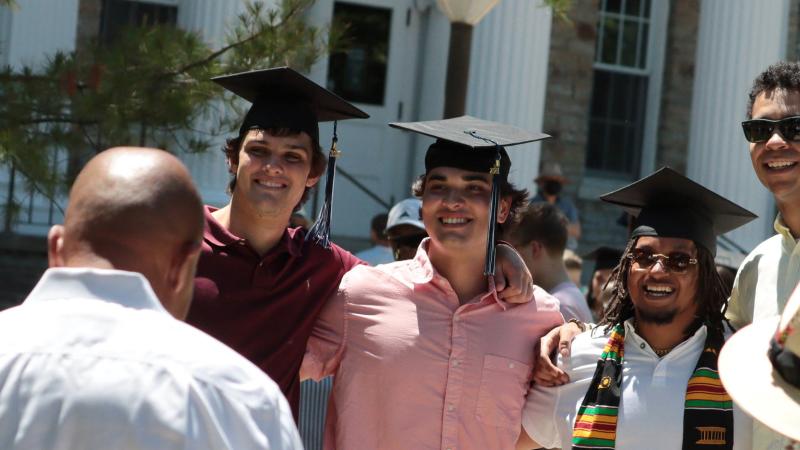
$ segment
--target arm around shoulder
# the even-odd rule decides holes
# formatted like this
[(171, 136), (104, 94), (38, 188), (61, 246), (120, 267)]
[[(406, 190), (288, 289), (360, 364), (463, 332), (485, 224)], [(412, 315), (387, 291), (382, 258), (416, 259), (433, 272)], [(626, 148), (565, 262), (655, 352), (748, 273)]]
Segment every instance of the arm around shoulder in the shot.
[(338, 367), (345, 345), (347, 330), (346, 311), (347, 295), (343, 279), (342, 284), (326, 303), (317, 319), (307, 344), (305, 354), (300, 371), (300, 379), (313, 379), (318, 381), (327, 376), (334, 374)]

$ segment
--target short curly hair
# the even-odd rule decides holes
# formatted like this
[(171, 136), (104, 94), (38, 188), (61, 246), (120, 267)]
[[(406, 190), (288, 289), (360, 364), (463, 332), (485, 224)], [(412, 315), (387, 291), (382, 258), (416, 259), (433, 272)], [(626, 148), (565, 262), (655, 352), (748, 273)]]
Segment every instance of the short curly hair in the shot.
[[(226, 140), (225, 144), (221, 149), (225, 155), (226, 159), (230, 162), (229, 169), (231, 176), (227, 189), (228, 194), (232, 195), (235, 189), (237, 180), (236, 173), (231, 167), (238, 164), (239, 153), (244, 139), (245, 133), (236, 137)], [(318, 142), (312, 142), (311, 162), (311, 166), (308, 178), (320, 177), (325, 170), (327, 165), (327, 160)], [(272, 128), (263, 130), (263, 131), (272, 136), (280, 137), (287, 136), (293, 136), (298, 134), (302, 131), (284, 128)], [(307, 201), (311, 191), (317, 187), (306, 187), (299, 203), (295, 206), (294, 210), (298, 211)]]
[(783, 61), (771, 65), (764, 71), (756, 77), (750, 90), (746, 114), (748, 119), (752, 118), (752, 110), (755, 100), (761, 93), (779, 89), (790, 91), (800, 91), (800, 63)]
[(521, 211), (519, 223), (514, 226), (504, 235), (504, 239), (514, 244), (521, 244), (526, 245), (533, 241), (540, 242), (550, 255), (555, 256), (563, 255), (568, 239), (568, 220), (557, 206), (543, 202), (529, 205)]
[[(509, 213), (505, 223), (497, 223), (496, 228), (496, 234), (498, 237), (503, 236), (506, 229), (518, 222), (523, 208), (527, 205), (529, 192), (525, 189), (518, 189), (507, 180), (502, 180), (500, 184), (500, 198), (510, 197), (511, 201), (510, 206)], [(425, 178), (427, 174), (421, 174), (412, 184), (412, 192), (415, 197), (422, 198), (425, 186)]]

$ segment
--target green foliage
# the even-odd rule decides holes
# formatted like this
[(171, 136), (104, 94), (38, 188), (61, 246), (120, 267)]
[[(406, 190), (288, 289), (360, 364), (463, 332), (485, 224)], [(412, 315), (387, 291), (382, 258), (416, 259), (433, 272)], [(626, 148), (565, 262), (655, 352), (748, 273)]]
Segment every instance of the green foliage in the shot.
[[(212, 49), (196, 34), (168, 26), (126, 29), (107, 45), (94, 44), (79, 52), (54, 54), (40, 69), (0, 67), (0, 164), (11, 164), (32, 183), (34, 189), (52, 198), (66, 189), (86, 159), (96, 153), (114, 145), (150, 145), (173, 151), (206, 151), (217, 134), (231, 130), (241, 111), (241, 104), (229, 96), (208, 79), (221, 74), (284, 65), (306, 72), (326, 51), (337, 35), (304, 23), (302, 14), (315, 0), (282, 0), (278, 8), (269, 9), (259, 2), (248, 3), (247, 9), (229, 31), (223, 48)], [(1, 6), (14, 0), (0, 0)]]
[(565, 22), (571, 22), (568, 16), (568, 11), (572, 8), (573, 0), (543, 0), (543, 5), (551, 8), (555, 17)]

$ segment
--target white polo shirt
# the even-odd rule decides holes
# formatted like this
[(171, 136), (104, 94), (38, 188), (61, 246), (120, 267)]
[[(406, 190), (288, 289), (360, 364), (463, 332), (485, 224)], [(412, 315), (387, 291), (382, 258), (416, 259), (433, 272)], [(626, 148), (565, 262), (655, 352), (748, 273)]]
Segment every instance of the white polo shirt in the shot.
[[(625, 337), (622, 394), (618, 416), (616, 450), (682, 450), (684, 403), (687, 384), (702, 351), (707, 331), (704, 325), (694, 335), (679, 345), (663, 358), (659, 358), (642, 338), (635, 333), (630, 319), (625, 324)], [(595, 372), (598, 360), (608, 339), (601, 328), (581, 334), (573, 341), (570, 360), (558, 362), (568, 374), (572, 382), (555, 388), (547, 388), (536, 385), (529, 392), (523, 414), (523, 427), (532, 439), (546, 448), (571, 449), (572, 434), (575, 417)], [(750, 450), (752, 445), (752, 423), (749, 417), (734, 406), (734, 450)]]
[(172, 317), (160, 304), (146, 279), (137, 273), (94, 269), (49, 269), (23, 304), (0, 313), (0, 448), (6, 449), (303, 449), (288, 404), (275, 383), (250, 362), (206, 334)]

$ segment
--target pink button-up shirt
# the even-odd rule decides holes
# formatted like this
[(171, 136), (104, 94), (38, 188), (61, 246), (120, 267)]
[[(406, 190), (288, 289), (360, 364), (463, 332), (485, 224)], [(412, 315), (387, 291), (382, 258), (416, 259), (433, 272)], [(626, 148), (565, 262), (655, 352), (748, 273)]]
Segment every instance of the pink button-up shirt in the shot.
[(344, 450), (370, 449), (452, 449), (513, 449), (520, 430), (521, 416), (533, 366), (535, 348), (541, 336), (563, 321), (557, 300), (538, 287), (534, 291), (534, 300), (524, 305), (510, 305), (498, 299), (492, 283), (489, 290), (461, 306), (449, 282), (434, 269), (426, 253), (426, 240), (414, 259), (375, 267), (356, 267), (344, 276), (337, 294), (324, 308), (309, 342), (300, 376), (316, 378), (336, 374), (326, 422), (325, 448)]

